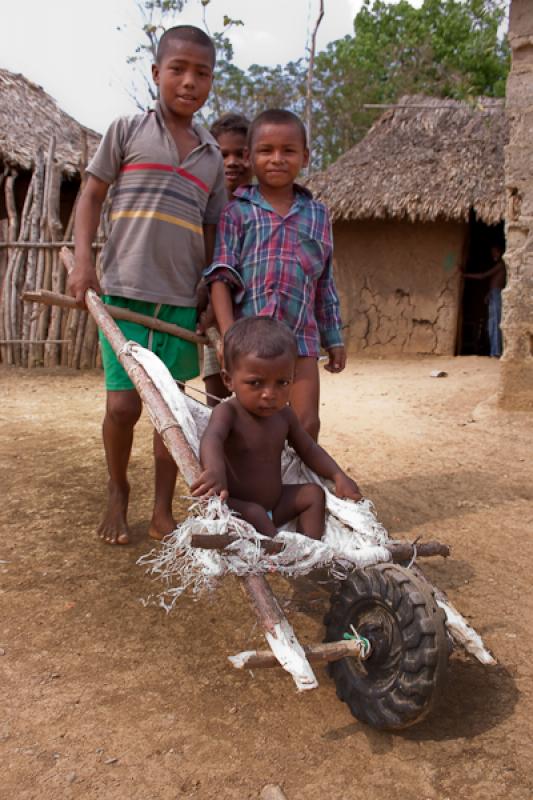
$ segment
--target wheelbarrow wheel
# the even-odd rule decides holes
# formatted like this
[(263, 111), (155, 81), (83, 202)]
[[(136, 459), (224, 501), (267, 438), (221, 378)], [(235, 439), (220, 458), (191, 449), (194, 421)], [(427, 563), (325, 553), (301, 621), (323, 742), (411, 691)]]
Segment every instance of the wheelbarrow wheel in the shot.
[(378, 729), (402, 729), (417, 723), (428, 714), (441, 692), (446, 673), (449, 652), (444, 613), (437, 605), (430, 586), (403, 567), (392, 564), (381, 564), (352, 571), (332, 596), (330, 610), (326, 616), (326, 641), (337, 641), (354, 630), (369, 641), (372, 649), (366, 661), (349, 657), (329, 664), (330, 673), (335, 681), (338, 698), (347, 703), (356, 718)]

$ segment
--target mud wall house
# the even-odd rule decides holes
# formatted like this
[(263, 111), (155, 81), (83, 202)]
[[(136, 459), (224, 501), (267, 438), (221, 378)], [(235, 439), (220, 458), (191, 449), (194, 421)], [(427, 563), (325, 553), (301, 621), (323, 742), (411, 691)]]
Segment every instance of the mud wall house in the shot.
[[(60, 309), (39, 309), (25, 306), (20, 299), (22, 290), (49, 289), (60, 291), (64, 288), (64, 273), (58, 262), (58, 247), (54, 247), (54, 242), (72, 238), (72, 213), (84, 163), (93, 154), (100, 139), (99, 134), (84, 127), (62, 110), (50, 95), (22, 75), (0, 68), (0, 361), (10, 364), (35, 366), (44, 363), (51, 365), (72, 361), (76, 348), (76, 336), (81, 339), (80, 326), (86, 328), (86, 315), (78, 316), (77, 325)], [(77, 356), (81, 357), (83, 341), (79, 341)]]
[(335, 246), (335, 271), (349, 351), (368, 355), (488, 353), (486, 329), (485, 281), (463, 281), (457, 268), (461, 264), (467, 272), (483, 271), (490, 263), (490, 246), (503, 241), (504, 193), (504, 147), (508, 133), (503, 101), (480, 98), (472, 105), (448, 99), (408, 96), (383, 113), (363, 140), (326, 170), (311, 177), (307, 183), (314, 195), (328, 206), (332, 218)]

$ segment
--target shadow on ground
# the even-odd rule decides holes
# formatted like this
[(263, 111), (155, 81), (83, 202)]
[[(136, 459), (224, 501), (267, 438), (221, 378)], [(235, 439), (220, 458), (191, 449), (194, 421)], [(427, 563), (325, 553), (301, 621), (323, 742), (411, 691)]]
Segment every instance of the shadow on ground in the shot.
[(506, 719), (512, 715), (520, 694), (510, 673), (504, 666), (487, 667), (472, 661), (467, 661), (451, 658), (448, 676), (440, 701), (427, 719), (403, 731), (387, 732), (375, 730), (357, 721), (342, 727), (328, 731), (323, 737), (327, 741), (341, 740), (364, 731), (374, 754), (379, 754), (391, 751), (393, 738), (398, 736), (414, 741), (439, 741), (475, 738), (481, 734), (498, 726)]
[[(412, 474), (380, 482), (364, 483), (364, 493), (372, 499), (378, 511), (378, 518), (389, 532), (402, 531), (434, 521), (460, 518), (468, 514), (518, 500), (533, 500), (533, 488), (528, 481), (519, 482), (514, 475), (512, 481), (504, 477), (495, 477), (494, 472), (486, 473), (482, 471), (459, 470), (452, 472), (445, 472)], [(443, 494), (443, 486), (448, 490)]]

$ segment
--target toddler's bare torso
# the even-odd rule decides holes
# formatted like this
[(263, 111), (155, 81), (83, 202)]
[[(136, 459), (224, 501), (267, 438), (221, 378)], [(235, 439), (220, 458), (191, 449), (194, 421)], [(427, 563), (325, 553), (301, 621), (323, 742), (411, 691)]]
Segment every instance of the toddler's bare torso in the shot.
[(225, 443), (224, 449), (227, 469), (228, 487), (230, 496), (240, 500), (258, 503), (267, 510), (272, 510), (278, 503), (281, 492), (281, 457), (289, 430), (288, 416), (283, 409), (270, 417), (256, 417), (245, 410), (232, 400), (229, 401), (233, 405), (234, 419), (231, 431)]

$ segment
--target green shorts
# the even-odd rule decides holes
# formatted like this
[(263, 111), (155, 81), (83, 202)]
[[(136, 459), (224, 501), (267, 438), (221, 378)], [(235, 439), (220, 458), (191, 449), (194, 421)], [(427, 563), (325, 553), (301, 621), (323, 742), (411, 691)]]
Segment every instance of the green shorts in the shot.
[[(199, 375), (198, 346), (195, 344), (166, 333), (147, 328), (137, 323), (123, 320), (115, 320), (125, 337), (154, 352), (166, 366), (175, 380), (184, 381), (194, 378)], [(115, 296), (103, 295), (101, 299), (106, 304), (128, 309), (146, 316), (154, 317), (190, 330), (195, 330), (197, 313), (195, 307), (180, 307), (141, 301)], [(105, 378), (105, 384), (108, 391), (128, 390), (135, 388), (104, 335), (99, 330), (99, 334)]]

